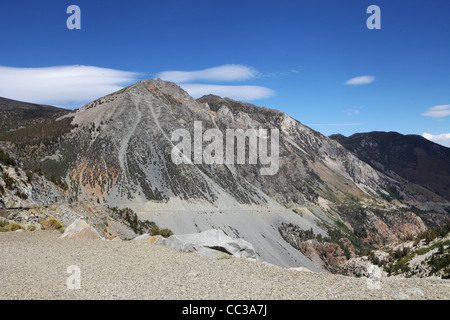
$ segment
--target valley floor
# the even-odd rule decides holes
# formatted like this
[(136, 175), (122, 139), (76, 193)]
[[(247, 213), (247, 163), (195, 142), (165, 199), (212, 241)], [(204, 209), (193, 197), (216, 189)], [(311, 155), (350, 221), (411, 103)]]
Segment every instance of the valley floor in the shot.
[[(366, 279), (349, 277), (324, 273), (315, 273), (283, 268), (260, 262), (252, 262), (241, 259), (216, 259), (200, 257), (193, 253), (181, 253), (170, 248), (145, 242), (131, 241), (68, 240), (59, 238), (61, 234), (56, 231), (37, 231), (33, 232), (14, 232), (0, 233), (0, 299), (182, 299), (255, 299), (259, 300), (286, 299), (450, 299), (450, 281), (429, 279), (393, 279), (380, 283), (380, 289), (374, 289)], [(75, 275), (67, 272), (70, 266), (79, 266), (81, 283), (81, 289), (69, 289), (66, 282)]]

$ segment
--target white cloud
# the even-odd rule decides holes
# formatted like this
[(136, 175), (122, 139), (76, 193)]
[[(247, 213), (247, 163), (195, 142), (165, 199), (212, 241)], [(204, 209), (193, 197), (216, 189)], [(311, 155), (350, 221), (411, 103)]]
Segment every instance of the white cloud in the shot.
[(422, 136), (427, 139), (436, 143), (450, 148), (450, 133), (446, 133), (435, 135), (427, 133), (423, 133)]
[(422, 116), (426, 116), (438, 118), (442, 118), (450, 115), (450, 105), (440, 105), (432, 107), (424, 113), (423, 112)]
[(250, 101), (260, 99), (267, 98), (273, 95), (274, 91), (270, 89), (265, 87), (255, 86), (234, 86), (222, 85), (200, 84), (181, 84), (180, 86), (186, 91), (194, 98), (198, 98), (204, 95), (211, 94), (217, 95), (222, 97), (226, 97), (237, 100), (243, 100)]
[(182, 83), (196, 81), (243, 81), (251, 79), (257, 77), (259, 73), (254, 69), (250, 67), (246, 66), (233, 64), (229, 64), (197, 71), (166, 71), (158, 73), (157, 77), (162, 79), (162, 80), (175, 82), (178, 83)]
[(375, 77), (366, 75), (364, 76), (355, 77), (351, 79), (350, 79), (345, 82), (346, 85), (357, 85), (368, 84), (374, 81), (375, 79)]
[(136, 81), (139, 73), (123, 71), (92, 66), (72, 65), (70, 66), (59, 66), (40, 68), (17, 68), (0, 66), (0, 96), (12, 99), (36, 103), (66, 106), (86, 103), (123, 88), (123, 85), (127, 85)]

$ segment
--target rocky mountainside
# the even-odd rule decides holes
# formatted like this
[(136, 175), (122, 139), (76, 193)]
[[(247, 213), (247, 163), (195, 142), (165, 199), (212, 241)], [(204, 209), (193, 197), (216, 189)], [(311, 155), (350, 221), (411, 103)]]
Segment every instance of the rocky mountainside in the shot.
[(450, 223), (437, 228), (429, 229), (401, 243), (393, 243), (377, 250), (372, 251), (366, 256), (353, 258), (338, 267), (338, 272), (353, 275), (359, 277), (363, 276), (368, 277), (373, 271), (378, 270), (380, 276), (385, 277), (407, 278), (416, 277), (436, 277), (450, 280)]
[(69, 198), (63, 187), (56, 182), (49, 181), (40, 171), (34, 172), (29, 170), (25, 170), (21, 165), (6, 152), (0, 149), (0, 209), (37, 206), (43, 206), (51, 204), (67, 202)]
[[(446, 221), (448, 201), (426, 188), (400, 177), (393, 178), (368, 164), (337, 142), (303, 125), (283, 112), (214, 96), (208, 96), (195, 100), (174, 83), (148, 79), (92, 102), (53, 121), (46, 131), (38, 123), (0, 137), (8, 149), (29, 168), (36, 168), (66, 183), (70, 197), (76, 201), (92, 201), (112, 207), (132, 208), (142, 220), (151, 220), (177, 234), (193, 233), (210, 229), (221, 229), (229, 236), (241, 238), (253, 244), (260, 259), (277, 265), (293, 267), (303, 266), (315, 271), (331, 270), (330, 261), (343, 260), (326, 258), (328, 250), (311, 250), (301, 242), (314, 240), (321, 244), (326, 239), (339, 246), (345, 260), (367, 248), (371, 248), (421, 232), (430, 224)], [(234, 162), (207, 162), (214, 159), (226, 158), (228, 131), (235, 133), (240, 129), (258, 140), (259, 156), (254, 163), (248, 156), (254, 145), (249, 141), (236, 139), (231, 154), (246, 150), (245, 164)], [(191, 138), (182, 150), (189, 149), (180, 164), (173, 161), (173, 155), (179, 155), (181, 143), (187, 136)], [(209, 152), (213, 141), (220, 144), (213, 152)], [(298, 230), (309, 231), (307, 239)], [(279, 135), (279, 149), (273, 143)], [(268, 148), (263, 150), (265, 140)]]
[(394, 132), (370, 132), (368, 133), (358, 133), (348, 137), (341, 135), (332, 135), (330, 137), (336, 140), (349, 150), (356, 154), (360, 159), (370, 164), (378, 170), (395, 179), (401, 177), (407, 180), (422, 186), (450, 201), (450, 148), (445, 147), (430, 141), (418, 135), (404, 135)]
[(23, 230), (32, 231), (42, 229), (61, 229), (65, 228), (78, 219), (86, 220), (106, 239), (118, 238), (123, 239), (132, 239), (137, 235), (133, 228), (132, 217), (124, 217), (119, 210), (92, 202), (73, 202), (69, 195), (68, 187), (62, 180), (50, 181), (41, 170), (32, 171), (24, 169), (20, 163), (0, 148), (0, 232), (7, 231)]

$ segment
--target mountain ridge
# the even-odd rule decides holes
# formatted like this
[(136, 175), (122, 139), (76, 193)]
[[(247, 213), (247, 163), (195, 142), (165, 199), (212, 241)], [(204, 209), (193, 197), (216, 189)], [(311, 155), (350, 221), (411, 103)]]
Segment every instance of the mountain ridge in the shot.
[(448, 200), (450, 200), (450, 148), (445, 147), (430, 141), (419, 135), (405, 135), (395, 132), (371, 132), (367, 133), (359, 133), (346, 137), (339, 135), (329, 136), (338, 141), (345, 147), (356, 154), (359, 158), (368, 163), (375, 168), (394, 178), (397, 175), (410, 181), (424, 186)]
[(0, 97), (0, 133), (10, 131), (16, 130), (21, 128), (50, 120), (52, 120), (71, 112), (71, 110), (69, 110), (52, 106), (18, 101)]

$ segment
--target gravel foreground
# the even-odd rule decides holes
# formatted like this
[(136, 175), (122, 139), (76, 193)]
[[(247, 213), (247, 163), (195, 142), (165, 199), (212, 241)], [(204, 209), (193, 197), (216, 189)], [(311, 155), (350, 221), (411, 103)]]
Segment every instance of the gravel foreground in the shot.
[[(60, 239), (61, 233), (52, 231), (0, 233), (0, 299), (8, 300), (17, 299), (109, 299), (204, 300), (234, 300), (343, 299), (347, 300), (352, 299), (450, 299), (450, 281), (430, 279), (398, 279), (382, 282), (378, 290), (369, 285), (367, 280), (330, 274), (305, 272), (286, 269), (260, 262), (252, 262), (241, 259), (216, 259), (200, 257), (193, 253), (181, 253), (170, 248), (145, 242), (131, 241), (118, 242), (89, 240), (72, 240)], [(81, 289), (69, 289), (67, 283), (72, 274), (67, 272), (69, 266), (78, 266), (81, 273)]]

